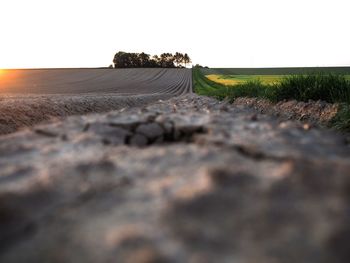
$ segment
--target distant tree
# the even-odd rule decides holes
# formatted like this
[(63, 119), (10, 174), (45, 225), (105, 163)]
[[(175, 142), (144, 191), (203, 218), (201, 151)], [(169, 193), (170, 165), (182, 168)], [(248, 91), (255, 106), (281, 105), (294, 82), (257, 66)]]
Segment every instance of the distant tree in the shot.
[(122, 51), (121, 51), (114, 55), (114, 57), (113, 62), (115, 66), (115, 68), (127, 68), (131, 66), (130, 63), (130, 54)]
[(156, 67), (161, 67), (160, 59), (158, 55), (154, 55), (150, 61), (150, 67), (154, 67), (158, 68)]
[(177, 67), (181, 66), (182, 62), (183, 64), (183, 59), (184, 55), (182, 53), (176, 52), (174, 56), (174, 61)]
[(187, 53), (185, 53), (183, 57), (183, 61), (185, 64), (185, 68), (189, 62), (190, 64), (191, 62), (191, 60)]
[(123, 53), (126, 53), (121, 51), (117, 53), (116, 53), (114, 57), (113, 61), (115, 68), (119, 68), (124, 67), (124, 63), (122, 61), (122, 57)]
[(150, 55), (143, 52), (138, 55), (140, 67), (149, 67), (150, 65)]
[(196, 68), (204, 68), (209, 69), (209, 67), (207, 66), (203, 66), (199, 64), (197, 64), (193, 67)]
[(159, 67), (166, 68), (183, 67), (182, 63), (186, 65), (186, 64), (190, 62), (188, 55), (177, 52), (173, 55), (172, 53), (164, 53), (159, 56), (155, 55), (151, 57), (150, 55), (143, 52), (141, 53), (129, 53), (121, 51), (116, 53), (113, 60), (114, 66), (116, 68), (144, 68), (155, 67), (155, 68)]
[(132, 68), (136, 68), (140, 67), (140, 63), (139, 58), (137, 53), (128, 53), (128, 67)]
[(175, 67), (174, 62), (174, 56), (170, 53), (164, 53), (160, 55), (161, 63), (161, 67), (166, 68), (173, 68)]

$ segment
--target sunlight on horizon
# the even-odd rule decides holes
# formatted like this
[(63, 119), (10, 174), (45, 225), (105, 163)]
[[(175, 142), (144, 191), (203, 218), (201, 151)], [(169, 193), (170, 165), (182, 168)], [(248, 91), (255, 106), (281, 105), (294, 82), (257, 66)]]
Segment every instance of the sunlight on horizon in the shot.
[(114, 54), (119, 51), (134, 52), (145, 52), (153, 55), (165, 52), (177, 52), (188, 53), (192, 59), (193, 63), (211, 67), (265, 67), (308, 66), (350, 66), (350, 37), (347, 33), (350, 20), (348, 15), (349, 5), (348, 0), (264, 0), (217, 0), (214, 6), (212, 1), (206, 0), (200, 2), (183, 0), (172, 1), (152, 0), (147, 1), (137, 0), (122, 1), (106, 0), (51, 0), (1, 0), (0, 25), (7, 25), (2, 28), (2, 38), (0, 44), (0, 68), (87, 67), (108, 67), (112, 62)]
[(19, 83), (21, 82), (21, 77), (23, 73), (19, 70), (13, 69), (0, 69), (0, 88), (2, 88), (6, 86), (10, 83), (16, 82)]

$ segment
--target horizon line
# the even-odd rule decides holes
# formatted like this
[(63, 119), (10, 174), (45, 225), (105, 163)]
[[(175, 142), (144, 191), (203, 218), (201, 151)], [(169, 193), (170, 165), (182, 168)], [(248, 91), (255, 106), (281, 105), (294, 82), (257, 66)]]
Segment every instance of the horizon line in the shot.
[[(285, 69), (306, 68), (350, 68), (350, 65), (345, 66), (341, 65), (343, 66), (285, 66), (253, 67), (209, 67), (207, 68), (216, 69)], [(50, 70), (79, 69), (128, 69), (126, 68), (111, 68), (107, 66), (102, 66), (100, 67), (39, 67), (25, 68), (27, 67), (19, 68), (0, 68), (0, 70)], [(190, 69), (194, 67), (196, 65), (192, 65), (192, 67), (187, 67), (185, 68)], [(143, 68), (141, 67), (137, 67), (141, 69)], [(200, 66), (205, 67), (207, 66), (204, 66), (200, 65)]]

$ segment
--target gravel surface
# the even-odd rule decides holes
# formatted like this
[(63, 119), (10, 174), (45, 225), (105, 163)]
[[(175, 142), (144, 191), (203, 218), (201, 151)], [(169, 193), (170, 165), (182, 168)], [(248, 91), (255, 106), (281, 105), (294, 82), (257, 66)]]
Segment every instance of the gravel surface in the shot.
[(302, 262), (333, 263), (350, 262), (349, 204), (350, 200), (350, 148), (344, 137), (331, 131), (312, 127), (296, 121), (285, 121), (274, 116), (263, 114), (246, 105), (232, 105), (209, 98), (190, 94), (139, 107), (134, 107), (108, 113), (69, 117), (65, 120), (0, 137), (0, 262), (199, 262), (250, 262)]
[(190, 69), (38, 69), (34, 70), (5, 70), (0, 77), (0, 134), (12, 133), (22, 127), (31, 126), (38, 123), (68, 116), (96, 112), (102, 112), (134, 106), (141, 106), (162, 99), (168, 99), (175, 96), (192, 92), (192, 73)]

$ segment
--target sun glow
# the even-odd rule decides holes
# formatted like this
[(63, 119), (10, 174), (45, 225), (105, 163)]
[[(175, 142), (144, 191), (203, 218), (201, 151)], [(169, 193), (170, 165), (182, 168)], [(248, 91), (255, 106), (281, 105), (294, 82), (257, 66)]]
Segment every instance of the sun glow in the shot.
[(8, 75), (8, 70), (4, 69), (0, 69), (0, 80), (4, 80), (6, 75)]
[(2, 85), (1, 84), (3, 83), (5, 79), (6, 73), (7, 70), (3, 69), (0, 68), (0, 88)]
[(18, 85), (21, 85), (22, 81), (22, 77), (21, 79), (22, 73), (21, 74), (19, 70), (16, 70), (0, 69), (0, 89), (2, 93), (5, 92), (10, 91), (15, 87)]
[(8, 70), (4, 69), (1, 69), (0, 67), (0, 78), (4, 79), (3, 78), (7, 75)]

